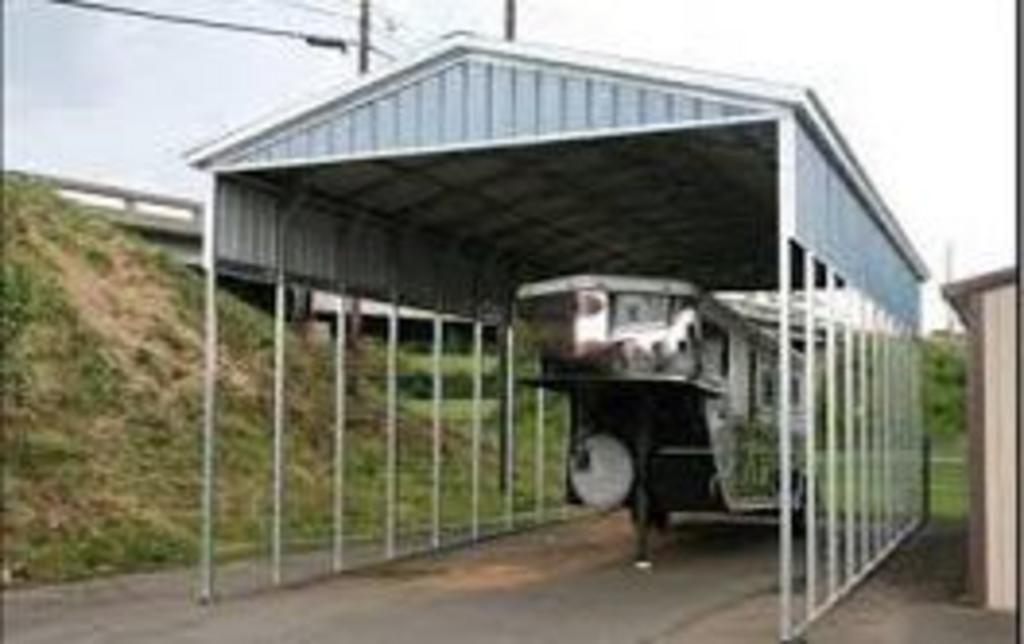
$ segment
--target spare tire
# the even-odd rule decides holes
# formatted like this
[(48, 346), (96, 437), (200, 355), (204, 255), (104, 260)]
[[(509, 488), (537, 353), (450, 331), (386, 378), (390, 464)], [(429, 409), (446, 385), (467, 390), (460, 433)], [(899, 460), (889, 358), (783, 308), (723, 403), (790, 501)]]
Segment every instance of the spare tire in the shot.
[(609, 433), (601, 433), (588, 436), (578, 443), (574, 448), (570, 464), (570, 481), (578, 497), (588, 506), (603, 510), (612, 509), (620, 506), (628, 499), (635, 480), (635, 469), (631, 452), (619, 439)]

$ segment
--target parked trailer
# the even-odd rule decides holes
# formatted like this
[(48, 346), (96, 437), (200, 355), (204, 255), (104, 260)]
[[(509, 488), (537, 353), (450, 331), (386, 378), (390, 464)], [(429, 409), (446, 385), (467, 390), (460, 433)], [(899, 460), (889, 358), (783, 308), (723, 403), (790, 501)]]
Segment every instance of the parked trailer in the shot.
[[(778, 392), (777, 341), (726, 305), (687, 282), (665, 279), (584, 275), (537, 282), (519, 289), (519, 318), (533, 333), (541, 358), (540, 376), (523, 380), (529, 384), (569, 394), (572, 409), (570, 462), (566, 470), (568, 502), (600, 509), (628, 508), (633, 516), (637, 537), (636, 564), (649, 566), (648, 528), (666, 528), (671, 512), (692, 511), (742, 513), (777, 511), (779, 506), (778, 433), (775, 398)], [(803, 443), (802, 372), (799, 368), (791, 388), (794, 443)], [(803, 473), (794, 469), (794, 517), (803, 517)]]

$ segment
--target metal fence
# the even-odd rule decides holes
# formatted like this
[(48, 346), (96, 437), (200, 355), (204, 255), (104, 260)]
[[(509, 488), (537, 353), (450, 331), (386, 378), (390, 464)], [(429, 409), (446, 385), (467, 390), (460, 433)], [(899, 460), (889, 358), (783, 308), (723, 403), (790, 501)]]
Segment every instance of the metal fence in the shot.
[[(239, 342), (261, 342), (259, 338), (239, 338), (235, 328), (218, 337), (218, 325), (232, 321), (230, 309), (217, 300), (216, 276), (210, 273), (207, 285), (207, 360), (203, 511), (204, 515), (198, 596), (202, 602), (263, 587), (291, 584), (428, 551), (453, 547), (573, 516), (564, 499), (569, 443), (569, 406), (566, 396), (523, 385), (520, 378), (539, 368), (528, 338), (517, 342), (510, 320), (431, 313), (429, 341), (409, 329), (424, 320), (404, 315), (400, 301), (389, 305), (385, 338), (357, 337), (350, 327), (349, 299), (340, 291), (330, 323), (288, 320), (288, 281), (279, 273), (275, 286), (273, 330), (258, 373), (243, 372), (233, 360), (232, 347)], [(238, 411), (245, 396), (256, 397), (269, 411), (265, 418), (239, 418)], [(260, 453), (248, 460), (238, 451), (255, 449)], [(242, 443), (240, 435), (255, 432), (254, 440)]]
[(779, 400), (780, 419), (789, 418), (792, 405), (801, 404), (807, 411), (805, 428), (792, 427), (780, 433), (782, 503), (780, 536), (781, 640), (798, 642), (817, 618), (824, 614), (882, 562), (923, 521), (926, 465), (921, 417), (920, 352), (914, 329), (901, 322), (863, 294), (830, 265), (790, 238), (782, 248), (780, 337), (781, 393)]

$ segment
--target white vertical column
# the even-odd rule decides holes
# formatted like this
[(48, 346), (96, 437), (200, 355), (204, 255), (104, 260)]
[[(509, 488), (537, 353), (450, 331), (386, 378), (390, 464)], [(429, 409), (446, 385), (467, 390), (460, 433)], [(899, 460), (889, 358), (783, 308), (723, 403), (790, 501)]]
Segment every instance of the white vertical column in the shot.
[(199, 584), (198, 599), (202, 604), (213, 601), (215, 589), (214, 534), (216, 455), (216, 427), (218, 360), (218, 323), (216, 299), (217, 273), (216, 232), (216, 221), (217, 205), (215, 180), (205, 223), (204, 251), (206, 255), (206, 266), (204, 304), (205, 308), (202, 440), (203, 444), (202, 461), (201, 526), (199, 562)]
[(858, 342), (859, 366), (858, 372), (859, 381), (857, 401), (859, 413), (859, 448), (858, 452), (860, 500), (859, 504), (860, 538), (860, 567), (866, 566), (871, 559), (870, 536), (871, 499), (869, 485), (870, 476), (869, 409), (870, 396), (868, 376), (869, 343), (870, 337), (868, 325), (868, 304), (863, 294), (859, 294), (858, 298), (859, 344)]
[(443, 392), (442, 359), (444, 340), (444, 323), (442, 314), (438, 309), (433, 316), (432, 385), (432, 517), (431, 542), (433, 547), (437, 548), (441, 546), (442, 462), (442, 412)]
[(910, 461), (909, 440), (909, 403), (911, 396), (907, 333), (906, 326), (900, 323), (900, 360), (899, 377), (901, 392), (899, 403), (900, 407), (900, 461), (899, 468), (901, 488), (900, 520), (903, 527), (908, 526), (908, 517), (910, 506), (910, 486), (912, 482), (910, 476), (912, 469)]
[[(573, 445), (572, 443), (573, 439), (571, 421), (567, 423), (562, 423), (564, 433), (562, 442), (561, 469), (561, 486), (563, 490), (563, 495), (560, 514), (563, 519), (567, 517), (569, 512), (569, 504), (567, 500), (568, 485), (570, 468), (570, 460), (572, 453)], [(566, 401), (566, 396), (560, 395), (556, 399), (560, 404), (564, 416)]]
[(386, 372), (386, 417), (385, 528), (385, 558), (392, 559), (396, 553), (397, 503), (397, 464), (398, 452), (397, 399), (398, 343), (400, 307), (397, 290), (393, 288), (388, 318)]
[(345, 440), (347, 417), (346, 401), (347, 391), (346, 349), (347, 341), (347, 327), (346, 300), (340, 288), (335, 307), (336, 321), (334, 351), (335, 379), (334, 402), (335, 421), (334, 428), (334, 522), (332, 570), (339, 573), (344, 567), (345, 493), (344, 487), (345, 469)]
[(271, 559), (271, 569), (272, 583), (278, 586), (281, 582), (282, 547), (283, 533), (284, 472), (285, 372), (285, 325), (286, 289), (282, 257), (284, 252), (279, 250), (278, 266), (275, 287), (274, 358), (273, 389), (273, 457)]
[(845, 534), (844, 540), (845, 550), (845, 579), (847, 583), (852, 580), (856, 572), (856, 517), (855, 492), (857, 457), (859, 446), (856, 442), (854, 426), (855, 413), (854, 390), (854, 341), (853, 318), (853, 297), (851, 285), (847, 282), (844, 286), (843, 302), (844, 348), (843, 372), (844, 390), (843, 400), (844, 418), (843, 424), (845, 449), (843, 454), (844, 490), (844, 506)]
[(834, 597), (838, 587), (837, 465), (836, 455), (837, 447), (837, 379), (835, 281), (835, 277), (831, 267), (827, 267), (825, 272), (827, 305), (826, 310), (826, 398), (827, 410), (826, 423), (827, 507), (827, 565), (828, 597)]
[(887, 313), (883, 313), (882, 330), (883, 334), (882, 349), (882, 408), (883, 416), (882, 429), (883, 433), (882, 446), (883, 450), (884, 526), (883, 540), (886, 545), (892, 537), (893, 516), (892, 461), (892, 439), (893, 435), (892, 414), (892, 344), (890, 319)]
[(473, 376), (472, 399), (471, 460), (471, 533), (474, 540), (479, 539), (480, 529), (480, 461), (482, 385), (483, 357), (482, 343), (483, 331), (483, 325), (479, 317), (473, 322)]
[(872, 318), (873, 344), (873, 368), (872, 372), (873, 402), (873, 433), (874, 437), (873, 460), (873, 473), (874, 491), (873, 500), (874, 512), (873, 531), (874, 555), (881, 551), (884, 535), (884, 461), (884, 419), (882, 407), (883, 403), (882, 333), (880, 309), (874, 304)]
[(544, 517), (545, 489), (546, 429), (545, 424), (546, 420), (545, 409), (545, 391), (543, 387), (536, 386), (536, 416), (535, 439), (535, 520), (539, 523), (543, 521)]
[(515, 515), (515, 472), (516, 462), (515, 409), (515, 338), (513, 322), (513, 314), (510, 309), (507, 313), (504, 337), (505, 368), (504, 373), (504, 394), (505, 402), (504, 409), (505, 417), (503, 422), (505, 434), (505, 514), (506, 528), (510, 529), (514, 527)]
[(790, 641), (793, 630), (792, 601), (793, 588), (792, 497), (791, 408), (790, 404), (791, 384), (791, 297), (792, 271), (791, 242), (795, 229), (796, 207), (796, 123), (793, 117), (782, 117), (778, 122), (778, 222), (778, 292), (779, 304), (778, 355), (780, 374), (778, 409), (780, 492), (779, 506), (780, 526), (779, 582), (780, 590), (779, 636), (782, 641)]
[(808, 248), (805, 252), (804, 272), (805, 304), (804, 328), (805, 344), (804, 358), (805, 420), (806, 425), (805, 452), (806, 497), (805, 506), (806, 614), (812, 615), (817, 605), (817, 563), (818, 551), (817, 538), (818, 534), (817, 519), (817, 451), (816, 442), (817, 426), (816, 333), (815, 309), (816, 299), (816, 283), (815, 257)]
[(904, 414), (906, 390), (905, 374), (903, 367), (903, 338), (901, 324), (897, 319), (894, 328), (894, 373), (893, 377), (894, 393), (894, 462), (893, 469), (895, 490), (894, 497), (895, 532), (897, 536), (902, 530), (904, 523), (905, 487), (906, 475), (904, 442), (905, 436)]

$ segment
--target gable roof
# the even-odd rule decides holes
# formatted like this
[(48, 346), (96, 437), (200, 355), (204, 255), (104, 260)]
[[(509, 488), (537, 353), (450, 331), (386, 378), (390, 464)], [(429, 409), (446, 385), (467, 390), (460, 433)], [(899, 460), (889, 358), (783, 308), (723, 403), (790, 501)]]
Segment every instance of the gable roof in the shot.
[(971, 307), (971, 301), (975, 295), (999, 288), (1016, 284), (1019, 277), (1017, 267), (1010, 267), (974, 276), (945, 284), (942, 288), (942, 294), (952, 306), (966, 326), (972, 326), (976, 322), (973, 318)]
[(442, 70), (451, 65), (468, 62), (517, 66), (526, 65), (602, 79), (617, 86), (643, 87), (667, 93), (680, 92), (717, 106), (719, 114), (794, 114), (874, 213), (884, 229), (904, 255), (920, 280), (929, 277), (927, 268), (816, 95), (809, 88), (683, 67), (528, 43), (500, 41), (466, 34), (457, 34), (441, 40), (405, 62), (381, 69), (355, 81), (335, 86), (186, 152), (186, 161), (198, 168), (220, 170), (240, 168), (255, 162), (278, 163), (288, 155), (288, 149), (276, 154), (269, 148), (290, 128), (306, 127), (307, 131), (328, 112), (342, 110), (354, 113), (361, 104)]

